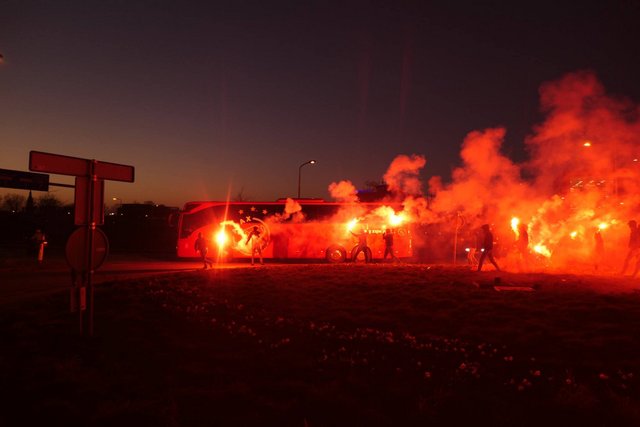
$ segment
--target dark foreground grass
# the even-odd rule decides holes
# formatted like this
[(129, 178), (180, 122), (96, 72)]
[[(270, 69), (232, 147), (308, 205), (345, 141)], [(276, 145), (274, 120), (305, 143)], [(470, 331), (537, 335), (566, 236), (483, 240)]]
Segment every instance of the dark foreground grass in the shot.
[[(635, 282), (590, 276), (475, 274), (466, 270), (418, 265), (274, 265), (263, 267), (200, 271), (101, 285), (96, 296), (96, 333), (93, 339), (78, 338), (76, 317), (66, 312), (67, 294), (3, 305), (0, 317), (0, 382), (4, 391), (0, 411), (0, 425), (131, 426), (157, 426), (274, 425), (278, 426), (453, 425), (528, 426), (540, 425), (623, 426), (640, 425), (640, 296)], [(499, 293), (493, 285), (505, 286)]]

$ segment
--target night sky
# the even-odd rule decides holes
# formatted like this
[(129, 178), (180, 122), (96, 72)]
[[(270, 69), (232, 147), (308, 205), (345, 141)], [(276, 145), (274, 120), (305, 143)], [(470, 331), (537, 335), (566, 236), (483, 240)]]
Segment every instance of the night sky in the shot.
[[(237, 198), (267, 200), (296, 195), (299, 164), (314, 158), (318, 163), (302, 168), (302, 197), (327, 197), (330, 182), (349, 179), (360, 189), (369, 181), (379, 181), (397, 154), (423, 154), (428, 161), (421, 175), (425, 183), (431, 175), (440, 175), (446, 181), (459, 160), (460, 145), (467, 132), (501, 125), (508, 129), (503, 151), (518, 162), (527, 159), (523, 139), (542, 118), (538, 105), (538, 86), (572, 71), (593, 70), (609, 92), (640, 101), (640, 1), (566, 2), (453, 2), (207, 1), (52, 1), (5, 0), (0, 3), (0, 53), (5, 56), (0, 68), (0, 168), (27, 170), (30, 149), (136, 166), (135, 184), (107, 182), (106, 201), (116, 196), (125, 203), (150, 201), (178, 207), (191, 200)], [(71, 203), (72, 190), (53, 187), (54, 196)], [(73, 178), (53, 175), (51, 182), (71, 183)], [(27, 194), (18, 190), (0, 189), (0, 195), (9, 192)]]

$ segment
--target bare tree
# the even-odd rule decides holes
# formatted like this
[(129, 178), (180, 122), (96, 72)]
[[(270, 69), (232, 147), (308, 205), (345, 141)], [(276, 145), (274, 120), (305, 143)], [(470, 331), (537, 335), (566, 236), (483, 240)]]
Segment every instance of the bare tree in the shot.
[(247, 201), (247, 199), (245, 195), (244, 194), (244, 187), (242, 187), (238, 192), (233, 199), (233, 201), (240, 202)]
[(7, 210), (13, 213), (17, 213), (23, 209), (25, 205), (26, 199), (25, 197), (19, 194), (14, 193), (10, 193), (5, 195), (2, 199), (2, 206), (4, 210)]
[(54, 210), (63, 206), (62, 202), (52, 194), (46, 194), (39, 197), (36, 204), (39, 210), (44, 211)]

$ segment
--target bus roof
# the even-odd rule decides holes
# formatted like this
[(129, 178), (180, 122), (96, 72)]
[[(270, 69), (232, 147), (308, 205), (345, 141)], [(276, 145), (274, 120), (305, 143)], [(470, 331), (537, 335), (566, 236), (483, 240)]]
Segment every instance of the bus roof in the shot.
[(280, 198), (275, 201), (191, 201), (184, 204), (183, 212), (189, 212), (195, 209), (214, 206), (229, 205), (239, 206), (248, 205), (283, 205), (290, 199), (302, 205), (325, 205), (332, 206), (349, 205), (351, 204), (365, 206), (377, 206), (381, 205), (396, 206), (403, 204), (398, 202), (347, 202), (329, 201), (319, 198)]

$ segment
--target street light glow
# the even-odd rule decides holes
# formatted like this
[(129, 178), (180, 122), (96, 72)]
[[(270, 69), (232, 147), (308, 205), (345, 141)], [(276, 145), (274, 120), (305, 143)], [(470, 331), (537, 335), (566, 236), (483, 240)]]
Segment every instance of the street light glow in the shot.
[(317, 162), (314, 160), (308, 160), (300, 165), (299, 167), (298, 182), (298, 192), (297, 197), (300, 198), (301, 190), (301, 173), (302, 167), (308, 164), (314, 164)]

